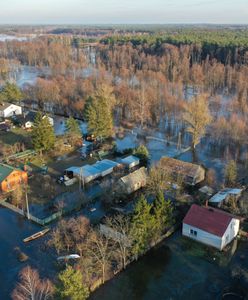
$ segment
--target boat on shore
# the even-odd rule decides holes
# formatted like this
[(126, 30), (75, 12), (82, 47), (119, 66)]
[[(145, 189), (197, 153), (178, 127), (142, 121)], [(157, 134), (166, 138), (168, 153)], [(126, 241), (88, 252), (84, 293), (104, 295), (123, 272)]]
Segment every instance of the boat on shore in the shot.
[(23, 242), (25, 242), (25, 243), (36, 239), (43, 236), (50, 231), (50, 228), (46, 228), (46, 229), (40, 231), (24, 239), (23, 238)]

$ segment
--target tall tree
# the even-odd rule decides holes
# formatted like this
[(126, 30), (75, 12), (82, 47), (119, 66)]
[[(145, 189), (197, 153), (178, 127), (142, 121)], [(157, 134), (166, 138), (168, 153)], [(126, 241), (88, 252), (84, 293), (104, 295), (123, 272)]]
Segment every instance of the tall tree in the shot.
[(151, 210), (151, 206), (147, 201), (143, 194), (141, 195), (136, 204), (134, 210), (131, 221), (131, 234), (133, 243), (132, 248), (132, 252), (136, 259), (138, 259), (138, 256), (142, 255), (148, 248), (150, 244), (153, 232), (154, 220), (154, 219), (150, 212)]
[(66, 134), (70, 140), (74, 141), (80, 139), (82, 135), (78, 121), (72, 117), (69, 117), (66, 121), (65, 125), (66, 127)]
[(188, 126), (187, 130), (192, 136), (192, 146), (194, 149), (199, 142), (201, 137), (205, 134), (206, 126), (210, 123), (212, 118), (211, 117), (208, 107), (207, 99), (206, 95), (201, 95), (194, 97), (190, 102), (186, 104), (184, 116), (184, 120)]
[(43, 300), (47, 300), (52, 299), (53, 293), (53, 287), (50, 281), (45, 279), (41, 280), (40, 278), (37, 270), (33, 269), (29, 266), (28, 266), (23, 269), (22, 270), (19, 275), (20, 281), (17, 285), (12, 294), (12, 299), (15, 300), (37, 300), (35, 299)]
[(92, 229), (89, 233), (87, 239), (86, 245), (86, 249), (88, 256), (91, 260), (91, 262), (95, 267), (95, 271), (100, 270), (101, 278), (103, 283), (105, 282), (106, 276), (111, 264), (111, 260), (113, 253), (112, 243), (110, 238), (105, 236), (101, 234), (99, 230), (94, 230)]
[(7, 102), (18, 102), (22, 100), (23, 99), (23, 95), (21, 91), (16, 84), (8, 82), (7, 82), (3, 88), (2, 89), (0, 93), (0, 102), (6, 101)]
[(35, 150), (40, 152), (42, 155), (42, 151), (47, 151), (51, 150), (54, 146), (55, 142), (55, 136), (53, 127), (50, 123), (48, 118), (45, 115), (44, 118), (40, 112), (38, 112), (35, 118), (32, 134), (32, 142)]
[(132, 238), (130, 234), (130, 225), (131, 225), (129, 217), (121, 215), (117, 215), (111, 218), (107, 219), (106, 223), (112, 230), (113, 228), (113, 238), (116, 243), (117, 248), (116, 251), (120, 261), (121, 261), (122, 267), (124, 270), (126, 267), (128, 258), (131, 254), (131, 250)]
[(168, 200), (167, 202), (164, 198), (163, 192), (159, 191), (157, 194), (153, 204), (153, 211), (155, 220), (154, 237), (158, 239), (165, 231), (168, 226), (172, 225), (173, 221), (173, 208), (171, 202)]
[(86, 105), (85, 112), (85, 116), (88, 123), (88, 127), (89, 131), (97, 137), (103, 138), (110, 137), (113, 132), (113, 118), (112, 114), (113, 106), (115, 102), (115, 99), (110, 89), (104, 87), (100, 87), (93, 96), (89, 97)]
[(57, 286), (57, 292), (59, 299), (83, 300), (87, 299), (89, 295), (89, 291), (87, 287), (83, 284), (83, 278), (82, 273), (78, 270), (74, 270), (71, 266), (67, 266), (67, 267), (64, 271), (60, 272), (58, 278), (59, 282)]
[(235, 161), (233, 160), (232, 160), (226, 165), (225, 172), (225, 183), (227, 186), (231, 186), (235, 185), (237, 178), (237, 166)]

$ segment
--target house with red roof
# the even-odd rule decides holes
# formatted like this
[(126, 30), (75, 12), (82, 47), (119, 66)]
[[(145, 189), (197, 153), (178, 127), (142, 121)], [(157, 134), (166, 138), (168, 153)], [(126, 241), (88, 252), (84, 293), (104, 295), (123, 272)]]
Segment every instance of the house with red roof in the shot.
[(200, 242), (207, 245), (214, 247), (221, 250), (234, 239), (237, 235), (239, 230), (240, 222), (239, 218), (221, 210), (210, 207), (204, 207), (194, 204), (193, 204), (185, 217), (183, 221), (183, 225), (182, 234), (185, 236)]

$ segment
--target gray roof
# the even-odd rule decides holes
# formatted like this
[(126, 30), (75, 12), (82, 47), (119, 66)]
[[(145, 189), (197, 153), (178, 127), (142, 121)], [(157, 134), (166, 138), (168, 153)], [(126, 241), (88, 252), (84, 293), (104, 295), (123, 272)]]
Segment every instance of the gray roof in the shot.
[(135, 156), (131, 155), (130, 156), (126, 156), (128, 157), (122, 159), (121, 162), (124, 164), (129, 165), (133, 163), (137, 163), (138, 164), (139, 162), (139, 158)]
[(209, 202), (214, 203), (219, 203), (223, 201), (230, 195), (235, 195), (237, 196), (241, 194), (242, 190), (242, 189), (235, 188), (231, 189), (233, 188), (227, 188), (229, 189), (225, 189), (221, 191), (220, 191), (212, 197), (210, 198)]
[(118, 163), (107, 159), (104, 159), (104, 160), (96, 162), (93, 166), (102, 172), (106, 171), (107, 170), (111, 169), (119, 165)]

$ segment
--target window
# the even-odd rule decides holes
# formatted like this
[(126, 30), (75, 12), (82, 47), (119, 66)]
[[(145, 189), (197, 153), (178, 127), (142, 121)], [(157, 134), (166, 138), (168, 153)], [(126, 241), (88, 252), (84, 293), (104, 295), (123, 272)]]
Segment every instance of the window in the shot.
[(197, 236), (197, 231), (196, 231), (192, 229), (190, 229), (190, 234), (194, 236)]

